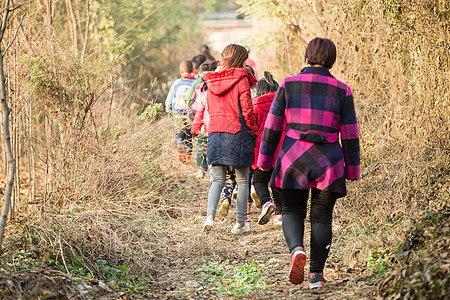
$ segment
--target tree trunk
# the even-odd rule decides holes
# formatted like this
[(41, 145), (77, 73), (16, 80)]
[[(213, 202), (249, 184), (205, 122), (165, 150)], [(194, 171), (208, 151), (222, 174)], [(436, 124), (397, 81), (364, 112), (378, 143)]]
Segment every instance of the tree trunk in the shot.
[(30, 202), (34, 201), (35, 197), (35, 180), (36, 176), (35, 163), (33, 145), (33, 120), (32, 113), (33, 109), (32, 105), (32, 101), (33, 100), (29, 99), (29, 115), (27, 116), (28, 122), (28, 128), (29, 150), (28, 148), (29, 153), (28, 157), (29, 163), (29, 202)]
[(78, 54), (78, 40), (77, 23), (74, 12), (72, 2), (72, 0), (66, 0), (67, 17), (73, 45), (74, 52), (77, 57)]
[[(9, 127), (9, 119), (10, 109), (7, 103), (7, 93), (4, 69), (4, 54), (0, 46), (0, 104), (1, 109), (4, 141), (4, 145), (7, 155), (7, 162), (8, 166), (7, 171), (7, 180), (0, 218), (0, 250), (2, 245), (11, 199), (12, 191), (13, 190), (16, 164), (12, 150), (11, 141), (11, 137)], [(0, 45), (3, 39), (10, 10), (10, 0), (6, 0), (5, 5), (4, 14), (2, 19), (2, 23), (0, 31)], [(9, 46), (7, 46), (5, 52), (6, 52)], [(10, 44), (14, 41), (14, 38)]]
[(89, 7), (90, 8), (89, 4), (89, 0), (86, 0), (86, 16), (85, 31), (84, 42), (81, 54), (81, 64), (83, 64), (84, 56), (86, 52), (89, 36), (90, 15)]
[(3, 55), (0, 54), (0, 102), (2, 115), (2, 119), (4, 142), (4, 146), (6, 150), (7, 154), (7, 160), (8, 165), (7, 174), (7, 183), (5, 191), (2, 209), (0, 217), (0, 250), (2, 245), (5, 228), (8, 215), (14, 181), (16, 167), (16, 163), (13, 154), (12, 155), (11, 138), (9, 128), (9, 117), (10, 109), (7, 103), (7, 95), (6, 91), (4, 70), (3, 59)]

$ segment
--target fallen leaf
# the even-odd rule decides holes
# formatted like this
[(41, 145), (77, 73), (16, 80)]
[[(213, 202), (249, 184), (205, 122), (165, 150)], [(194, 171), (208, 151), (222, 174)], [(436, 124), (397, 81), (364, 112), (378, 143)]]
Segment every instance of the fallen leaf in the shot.
[(349, 268), (352, 269), (355, 267), (358, 262), (358, 260), (355, 256), (348, 265)]

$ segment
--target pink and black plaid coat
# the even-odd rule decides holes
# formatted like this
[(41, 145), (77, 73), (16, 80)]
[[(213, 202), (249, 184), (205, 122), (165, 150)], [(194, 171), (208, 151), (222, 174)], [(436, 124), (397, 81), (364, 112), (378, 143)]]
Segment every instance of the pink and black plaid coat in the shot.
[[(316, 67), (307, 67), (300, 74), (284, 78), (281, 82), (267, 118), (261, 142), (257, 166), (263, 168), (268, 169), (272, 167), (274, 158), (276, 160), (274, 170), (269, 185), (274, 188), (285, 189), (298, 189), (302, 190), (312, 188), (337, 193), (343, 196), (347, 194), (345, 180), (359, 180), (359, 166), (360, 162), (359, 137), (356, 117), (351, 89), (346, 85), (334, 78), (326, 68)], [(282, 136), (283, 126), (286, 121), (285, 137), (278, 155), (274, 157), (275, 152)]]

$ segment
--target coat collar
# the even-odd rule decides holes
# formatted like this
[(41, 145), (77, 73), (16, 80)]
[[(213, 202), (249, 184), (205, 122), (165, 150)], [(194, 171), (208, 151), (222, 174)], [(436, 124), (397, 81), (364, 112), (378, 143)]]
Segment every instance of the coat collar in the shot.
[(184, 74), (183, 76), (182, 74), (180, 78), (185, 79), (195, 79), (195, 77), (191, 74)]
[(301, 70), (301, 73), (304, 73), (317, 74), (331, 77), (335, 78), (334, 77), (330, 72), (329, 69), (322, 67), (306, 67)]

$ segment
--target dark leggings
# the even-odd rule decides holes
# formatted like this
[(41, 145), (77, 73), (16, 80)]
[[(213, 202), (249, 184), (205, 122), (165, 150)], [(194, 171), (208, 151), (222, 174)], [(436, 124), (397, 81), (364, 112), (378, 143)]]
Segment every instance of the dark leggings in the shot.
[[(253, 181), (253, 177), (254, 171), (253, 169), (249, 168), (249, 172), (248, 189), (249, 193), (248, 198), (248, 203), (253, 203), (253, 199), (251, 197), (251, 186)], [(247, 210), (247, 214), (249, 213)]]
[[(270, 193), (268, 188), (268, 184), (270, 180), (272, 173), (273, 168), (267, 171), (262, 171), (258, 169), (254, 169), (253, 180), (253, 184), (255, 188), (256, 193), (260, 200), (262, 206), (269, 201), (271, 201)], [(272, 189), (272, 193), (276, 208), (275, 214), (281, 214), (281, 209), (282, 205), (281, 198), (281, 194), (278, 190)]]
[[(310, 264), (310, 272), (318, 273), (322, 273), (328, 255), (332, 240), (332, 215), (334, 206), (339, 194), (323, 191), (316, 189), (311, 189), (312, 196), (311, 199), (311, 209), (310, 213), (311, 227)], [(282, 210), (283, 218), (282, 227), (286, 242), (291, 252), (298, 246), (303, 246), (304, 228), (304, 220), (306, 216), (307, 206), (307, 202), (310, 190), (305, 190), (283, 189), (282, 192)]]

